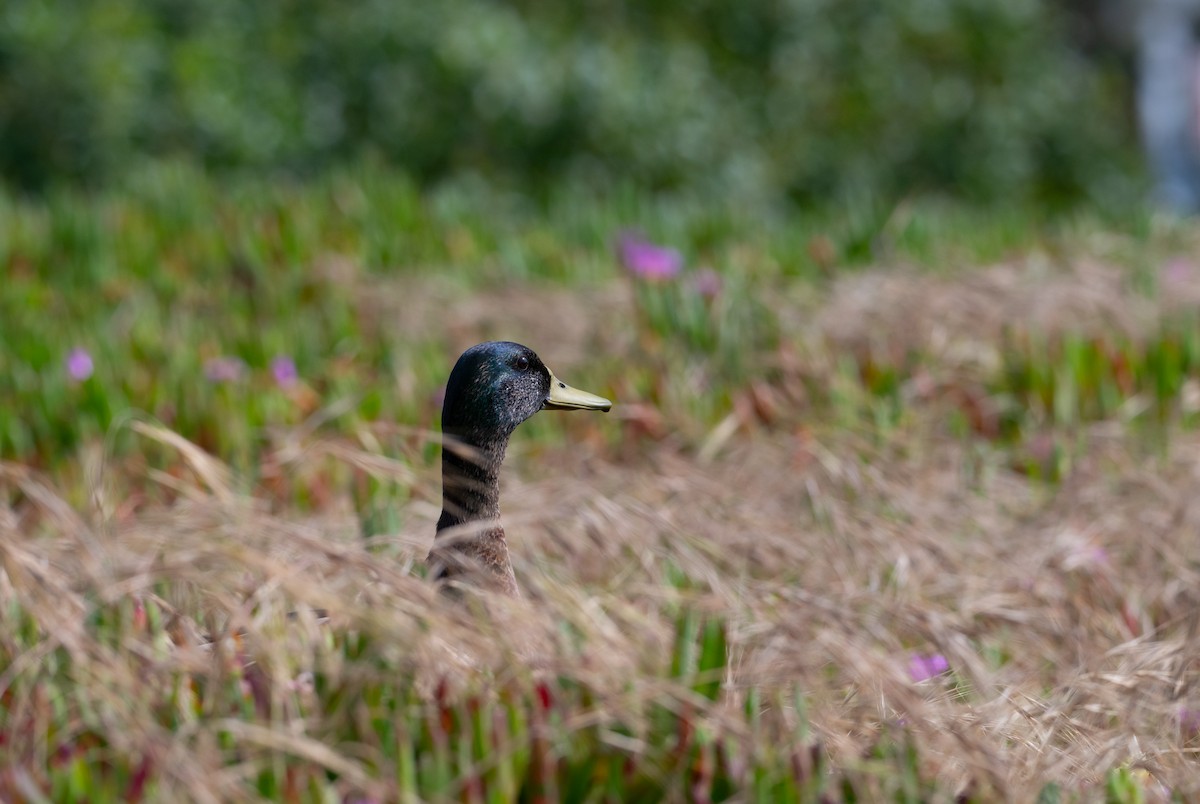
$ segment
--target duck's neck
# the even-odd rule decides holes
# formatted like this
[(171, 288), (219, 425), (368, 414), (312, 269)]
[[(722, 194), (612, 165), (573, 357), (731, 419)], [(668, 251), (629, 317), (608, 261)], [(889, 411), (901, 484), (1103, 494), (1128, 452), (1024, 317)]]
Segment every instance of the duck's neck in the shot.
[(507, 446), (507, 439), (491, 440), (473, 439), (463, 435), (450, 434), (443, 449), (442, 460), (443, 490), (443, 509), (438, 525), (438, 531), (472, 522), (499, 518), (499, 472)]
[(437, 525), (437, 533), (431, 558), (441, 565), (440, 573), (445, 577), (452, 577), (468, 571), (468, 564), (473, 564), (489, 572), (500, 589), (509, 594), (518, 594), (504, 533), (499, 521), (499, 473), (507, 445), (507, 438), (474, 438), (462, 433), (451, 433), (443, 449), (442, 464), (443, 486), (443, 509)]

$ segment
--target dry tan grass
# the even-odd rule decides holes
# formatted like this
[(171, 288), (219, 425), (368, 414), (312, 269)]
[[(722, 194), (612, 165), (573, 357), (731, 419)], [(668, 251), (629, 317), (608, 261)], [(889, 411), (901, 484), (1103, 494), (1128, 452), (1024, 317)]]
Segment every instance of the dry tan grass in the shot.
[[(6, 511), (2, 544), (4, 598), (19, 601), (49, 632), (44, 648), (64, 645), (84, 676), (129, 703), (110, 712), (112, 734), (181, 759), (169, 768), (181, 790), (215, 779), (214, 794), (236, 788), (236, 769), (223, 768), (203, 732), (163, 738), (136, 705), (144, 682), (163, 683), (165, 667), (201, 672), (212, 658), (199, 633), (243, 629), (255, 659), (282, 691), (292, 689), (319, 653), (323, 630), (306, 617), (289, 627), (282, 613), (303, 605), (330, 610), (334, 626), (366, 629), (396, 646), (395, 666), (415, 671), (427, 690), (448, 678), (464, 687), (513, 672), (566, 671), (605, 692), (614, 717), (659, 694), (674, 627), (670, 603), (685, 593), (697, 608), (723, 614), (731, 625), (727, 698), (734, 707), (750, 686), (784, 695), (795, 686), (807, 695), (813, 727), (836, 761), (850, 761), (886, 726), (904, 721), (919, 737), (926, 763), (952, 788), (974, 778), (1021, 800), (1052, 779), (1070, 786), (1097, 783), (1113, 765), (1133, 764), (1174, 789), (1195, 792), (1195, 734), (1181, 733), (1180, 710), (1199, 708), (1195, 622), (1200, 576), (1190, 560), (1200, 515), (1193, 491), (1200, 473), (1200, 438), (1176, 438), (1166, 459), (1140, 458), (1137, 447), (1099, 430), (1079, 472), (1055, 493), (1032, 485), (980, 448), (913, 433), (899, 443), (868, 444), (846, 436), (765, 438), (746, 441), (707, 468), (669, 451), (650, 455), (640, 467), (587, 461), (574, 477), (507, 481), (507, 517), (525, 601), (491, 601), (489, 616), (440, 600), (408, 571), (430, 542), (436, 509), (426, 501), (409, 505), (405, 529), (367, 550), (348, 521), (282, 518), (210, 477), (187, 501), (122, 522), (86, 521), (17, 467), (5, 467), (5, 484), (21, 486), (41, 511), (37, 535)], [(84, 623), (96, 603), (157, 594), (165, 580), (172, 591), (165, 603), (178, 612), (173, 650), (138, 642), (105, 646)], [(329, 767), (355, 763), (335, 746), (305, 743), (302, 725), (244, 738), (294, 741)], [(909, 654), (943, 653), (953, 674), (919, 684), (908, 676)], [(0, 674), (0, 686), (38, 667), (37, 650)], [(666, 583), (670, 564), (697, 583), (687, 594)], [(581, 647), (564, 644), (559, 623), (566, 621), (587, 636)]]
[(629, 285), (619, 283), (585, 289), (502, 282), (484, 292), (466, 292), (460, 283), (432, 273), (394, 277), (364, 276), (350, 260), (330, 258), (321, 266), (321, 276), (342, 288), (351, 288), (361, 317), (375, 328), (389, 330), (411, 340), (435, 338), (444, 340), (454, 355), (483, 340), (520, 340), (554, 346), (554, 357), (564, 365), (579, 362), (595, 352), (610, 353), (626, 349), (632, 335), (611, 326), (613, 321), (623, 320), (631, 304)]
[(815, 338), (836, 352), (896, 359), (919, 353), (925, 361), (939, 366), (991, 370), (999, 364), (1000, 352), (1013, 335), (1030, 336), (1048, 341), (1062, 334), (1139, 340), (1156, 332), (1164, 317), (1200, 307), (1200, 266), (1189, 259), (1170, 259), (1155, 272), (1156, 293), (1149, 295), (1136, 287), (1130, 270), (1107, 260), (1080, 256), (1069, 260), (1037, 254), (944, 277), (903, 267), (868, 271), (839, 277), (818, 301), (814, 321), (800, 324), (796, 336)]

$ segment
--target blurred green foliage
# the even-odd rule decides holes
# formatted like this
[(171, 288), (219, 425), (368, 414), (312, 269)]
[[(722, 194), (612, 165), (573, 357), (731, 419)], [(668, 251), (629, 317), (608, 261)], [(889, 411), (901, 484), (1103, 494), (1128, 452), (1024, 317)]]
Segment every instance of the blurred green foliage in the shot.
[[(450, 182), (431, 192), (372, 160), (305, 182), (217, 179), (186, 163), (141, 166), (101, 193), (56, 189), (35, 200), (0, 191), (0, 457), (57, 471), (77, 465), (83, 447), (103, 441), (106, 455), (123, 456), (145, 451), (126, 427), (132, 418), (151, 416), (253, 477), (276, 434), (316, 416), (327, 430), (345, 435), (391, 421), (426, 430), (437, 426), (437, 393), (465, 336), (519, 338), (541, 350), (555, 347), (547, 332), (519, 314), (559, 291), (583, 299), (600, 287), (627, 289), (594, 314), (611, 340), (581, 340), (569, 376), (635, 411), (622, 426), (569, 417), (538, 417), (522, 428), (531, 443), (551, 442), (568, 428), (602, 427), (603, 437), (632, 444), (645, 435), (699, 446), (732, 412), (777, 426), (821, 422), (849, 428), (903, 426), (908, 411), (925, 402), (906, 391), (930, 365), (923, 354), (849, 353), (806, 343), (801, 315), (833, 273), (878, 260), (948, 271), (1040, 250), (1072, 253), (1101, 231), (1119, 265), (1152, 266), (1179, 246), (1150, 235), (1138, 215), (1103, 221), (1091, 215), (1044, 219), (1033, 208), (989, 209), (917, 199), (891, 215), (873, 206), (851, 205), (803, 215), (726, 205), (717, 199), (624, 190), (607, 195), (560, 188), (543, 206), (481, 182)], [(1200, 424), (1195, 407), (1183, 404), (1200, 363), (1195, 313), (1184, 310), (1135, 339), (1123, 334), (1016, 332), (996, 345), (1001, 360), (984, 376), (963, 377), (961, 430), (1016, 445), (1052, 430), (1068, 433), (1084, 422), (1115, 417)], [(615, 242), (634, 227), (679, 255), (679, 273), (667, 280), (641, 277), (620, 262)], [(491, 311), (502, 326), (473, 322), (468, 333), (428, 324), (504, 288), (532, 294), (521, 302), (497, 293)], [(280, 382), (271, 368), (277, 358), (295, 362), (295, 382)], [(70, 356), (79, 351), (91, 362), (85, 377), (74, 376)]]
[(146, 156), (199, 158), (209, 168), (310, 172), (364, 153), (384, 158), (424, 182), (471, 172), (533, 190), (565, 177), (592, 185), (633, 181), (648, 189), (683, 188), (734, 198), (790, 199), (806, 204), (863, 196), (889, 199), (929, 189), (981, 201), (1011, 200), (1058, 204), (1128, 195), (1134, 151), (1123, 79), (1082, 59), (1068, 41), (1059, 9), (1045, 0), (757, 0), (732, 4), (721, 0), (594, 0), (566, 5), (535, 0), (415, 0), (411, 2), (300, 0), (250, 4), (224, 0), (6, 0), (0, 12), (0, 175), (19, 187), (36, 188), (63, 181), (105, 182)]

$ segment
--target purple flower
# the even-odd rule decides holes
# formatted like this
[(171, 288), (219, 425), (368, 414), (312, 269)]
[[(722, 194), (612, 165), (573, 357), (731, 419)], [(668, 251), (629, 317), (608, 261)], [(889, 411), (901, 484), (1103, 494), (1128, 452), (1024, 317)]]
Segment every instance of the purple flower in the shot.
[(222, 356), (208, 360), (204, 367), (204, 372), (207, 379), (215, 383), (225, 383), (237, 381), (242, 377), (245, 368), (245, 364), (239, 358)]
[(1109, 553), (1104, 547), (1096, 545), (1092, 545), (1087, 550), (1084, 557), (1087, 563), (1096, 567), (1105, 567), (1109, 566), (1111, 562)]
[(65, 362), (66, 370), (70, 378), (77, 382), (81, 382), (91, 377), (94, 371), (94, 362), (89, 353), (81, 347), (77, 347), (68, 354)]
[(1195, 264), (1184, 258), (1177, 257), (1168, 261), (1161, 270), (1162, 281), (1169, 287), (1176, 288), (1187, 284), (1196, 272)]
[(621, 262), (628, 271), (638, 278), (656, 281), (663, 281), (675, 278), (683, 269), (683, 256), (675, 249), (656, 245), (635, 234), (625, 234), (619, 239), (618, 252)]
[(1193, 708), (1185, 704), (1180, 706), (1177, 713), (1181, 731), (1186, 738), (1191, 738), (1200, 733), (1200, 709)]
[(294, 361), (291, 357), (285, 355), (281, 355), (274, 358), (271, 363), (271, 373), (277, 385), (282, 388), (288, 388), (292, 386), (297, 382), (298, 374)]
[(1110, 555), (1104, 547), (1088, 541), (1079, 540), (1069, 544), (1068, 548), (1062, 560), (1063, 569), (1068, 571), (1083, 570), (1104, 570), (1111, 566), (1112, 562)]
[(707, 299), (714, 299), (719, 295), (723, 287), (721, 275), (711, 268), (703, 268), (695, 273), (692, 278), (692, 287), (699, 295)]
[(948, 660), (941, 654), (923, 654), (915, 653), (910, 656), (908, 669), (911, 677), (915, 682), (922, 682), (936, 677), (949, 670)]

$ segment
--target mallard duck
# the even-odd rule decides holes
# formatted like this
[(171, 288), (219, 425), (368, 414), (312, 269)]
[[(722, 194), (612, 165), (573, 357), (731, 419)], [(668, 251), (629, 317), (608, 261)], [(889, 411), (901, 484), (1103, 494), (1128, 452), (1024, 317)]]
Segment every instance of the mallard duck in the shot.
[(448, 379), (442, 410), (443, 450), (443, 508), (428, 563), (433, 579), (448, 580), (473, 575), (486, 585), (511, 596), (520, 596), (499, 517), (499, 472), (510, 436), (517, 426), (540, 410), (611, 410), (610, 400), (574, 388), (558, 380), (531, 348), (512, 342), (485, 342), (469, 348), (459, 357)]

